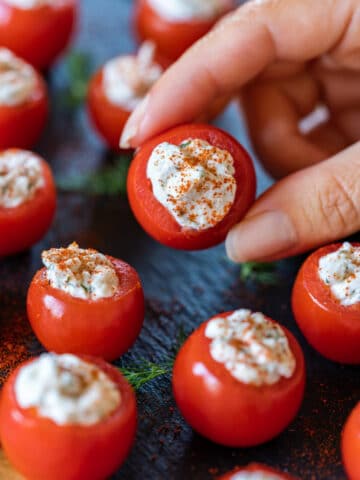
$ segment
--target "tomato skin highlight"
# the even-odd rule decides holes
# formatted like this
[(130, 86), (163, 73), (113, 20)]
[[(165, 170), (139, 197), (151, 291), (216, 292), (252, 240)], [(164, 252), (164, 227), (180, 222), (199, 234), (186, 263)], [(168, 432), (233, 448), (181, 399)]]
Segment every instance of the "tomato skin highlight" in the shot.
[(103, 85), (103, 68), (101, 68), (92, 78), (89, 85), (87, 101), (89, 116), (95, 128), (111, 149), (116, 151), (120, 150), (119, 143), (123, 129), (131, 113), (116, 105), (109, 101), (104, 92)]
[(47, 163), (42, 158), (38, 157), (41, 163), (45, 185), (36, 191), (33, 198), (15, 208), (4, 208), (0, 207), (0, 257), (14, 254), (25, 250), (41, 240), (49, 229), (53, 220), (56, 208), (56, 190), (51, 170)]
[(42, 133), (45, 127), (49, 112), (49, 104), (46, 84), (40, 75), (36, 73), (37, 77), (36, 88), (31, 98), (23, 104), (16, 106), (12, 106), (0, 105), (0, 129), (1, 133), (0, 140), (0, 150), (11, 148), (20, 148), (27, 149), (31, 148), (35, 145)]
[(341, 446), (343, 462), (348, 476), (350, 480), (360, 480), (360, 401), (355, 408), (354, 408), (346, 422), (342, 434)]
[[(248, 154), (236, 140), (225, 132), (215, 127), (208, 125), (191, 124), (177, 127), (154, 138), (145, 143), (138, 151), (130, 166), (127, 183), (128, 198), (135, 217), (146, 232), (160, 243), (173, 248), (187, 250), (198, 250), (208, 248), (220, 243), (225, 239), (228, 232), (233, 226), (241, 220), (255, 200), (256, 182), (253, 164)], [(146, 174), (147, 164), (153, 150), (159, 143), (166, 142), (178, 145), (187, 138), (197, 138), (205, 140), (212, 145), (229, 151), (234, 159), (235, 174), (234, 176), (237, 183), (237, 189), (234, 203), (228, 213), (221, 222), (211, 228), (202, 231), (182, 228), (170, 213), (153, 195), (151, 183)]]
[(151, 40), (156, 44), (159, 54), (169, 59), (169, 61), (175, 61), (194, 43), (206, 34), (215, 24), (220, 18), (208, 20), (197, 20), (178, 22), (172, 22), (160, 16), (149, 4), (147, 0), (138, 0), (135, 6), (134, 18), (135, 30), (140, 41)]
[[(223, 365), (217, 362), (211, 357), (209, 349), (210, 340), (205, 337), (205, 328), (210, 319), (199, 327), (189, 338), (182, 347), (176, 359), (173, 374), (173, 391), (176, 402), (186, 421), (199, 433), (213, 442), (232, 447), (247, 447), (259, 445), (272, 439), (283, 431), (295, 417), (300, 407), (304, 395), (305, 379), (305, 369), (304, 358), (300, 347), (295, 338), (286, 328), (282, 327), (288, 339), (290, 347), (296, 359), (296, 370), (290, 379), (281, 379), (277, 384), (258, 387), (242, 383), (233, 378)], [(232, 311), (215, 316), (216, 318), (230, 315)]]
[[(323, 283), (318, 274), (318, 263), (321, 257), (337, 250), (342, 244), (332, 244), (319, 249), (309, 256), (300, 269), (293, 288), (292, 299), (292, 307), (294, 315), (300, 329), (310, 344), (323, 356), (334, 361), (347, 364), (360, 364), (360, 303), (345, 307), (332, 297), (330, 288)], [(359, 243), (352, 244), (360, 247)]]
[(119, 291), (112, 297), (99, 299), (95, 301), (77, 298), (59, 289), (53, 288), (46, 279), (45, 268), (38, 271), (31, 282), (28, 292), (27, 301), (28, 318), (37, 337), (47, 350), (60, 354), (63, 353), (82, 354), (97, 356), (109, 361), (117, 359), (131, 347), (137, 338), (141, 330), (144, 318), (144, 293), (138, 275), (132, 267), (123, 261), (107, 256), (112, 263), (119, 278)]
[(17, 402), (14, 389), (15, 380), (20, 367), (15, 370), (5, 384), (1, 392), (0, 411), (0, 432), (2, 445), (8, 458), (15, 468), (29, 480), (102, 480), (118, 469), (128, 455), (135, 438), (137, 419), (136, 399), (133, 390), (125, 379), (117, 369), (101, 360), (84, 356), (80, 356), (84, 360), (93, 363), (102, 369), (117, 385), (121, 393), (122, 400), (119, 406), (109, 417), (98, 423), (90, 426), (74, 425), (59, 426), (49, 419), (41, 417), (37, 414), (36, 409), (22, 409)]
[(254, 463), (250, 463), (247, 467), (237, 468), (230, 472), (218, 478), (218, 480), (232, 480), (234, 475), (238, 473), (254, 473), (271, 474), (276, 475), (283, 480), (296, 480), (289, 475), (269, 467), (265, 465)]
[(0, 0), (0, 45), (8, 48), (40, 70), (48, 69), (67, 46), (69, 42), (76, 23), (78, 6), (78, 0), (67, 0), (61, 5), (44, 6), (37, 8), (25, 10), (9, 5), (4, 1)]

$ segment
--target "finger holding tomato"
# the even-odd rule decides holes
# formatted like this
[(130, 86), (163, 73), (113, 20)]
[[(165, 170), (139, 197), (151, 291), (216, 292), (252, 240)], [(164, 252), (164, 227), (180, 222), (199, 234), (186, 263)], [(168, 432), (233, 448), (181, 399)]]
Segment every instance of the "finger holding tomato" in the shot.
[(0, 45), (9, 48), (39, 70), (44, 70), (50, 67), (67, 46), (69, 42), (75, 26), (78, 7), (78, 0), (0, 0)]
[(90, 357), (79, 357), (72, 355), (44, 354), (21, 365), (14, 371), (6, 382), (1, 393), (0, 410), (0, 431), (2, 446), (7, 456), (16, 469), (29, 480), (103, 480), (116, 471), (126, 458), (134, 441), (136, 426), (136, 401), (132, 388), (117, 369), (101, 360)]
[(173, 373), (173, 390), (176, 402), (186, 421), (199, 433), (213, 442), (232, 447), (247, 447), (259, 445), (272, 439), (282, 432), (296, 416), (303, 398), (305, 382), (305, 368), (303, 354), (297, 341), (288, 330), (262, 314), (241, 309), (237, 311), (220, 314), (201, 325), (189, 338), (182, 347), (175, 361)]
[(123, 128), (132, 112), (144, 98), (153, 85), (161, 76), (163, 69), (154, 59), (155, 47), (152, 42), (145, 42), (141, 47), (137, 55), (119, 56), (107, 62), (91, 79), (88, 92), (88, 109), (90, 117), (95, 127), (110, 148), (114, 150), (119, 150), (119, 143)]
[(342, 448), (342, 455), (344, 466), (350, 480), (358, 480), (360, 477), (360, 402), (351, 413), (345, 424), (342, 434), (341, 446)]
[(144, 319), (144, 295), (140, 280), (135, 270), (128, 264), (118, 259), (104, 255), (93, 249), (82, 249), (74, 242), (67, 248), (56, 248), (43, 252), (42, 259), (45, 267), (37, 272), (30, 285), (27, 297), (27, 306), (28, 318), (37, 337), (47, 350), (60, 353), (86, 354), (100, 357), (110, 361), (118, 358), (130, 348), (139, 335)]
[(206, 249), (223, 241), (231, 227), (243, 217), (254, 201), (255, 197), (256, 183), (253, 165), (249, 155), (236, 140), (225, 132), (213, 126), (192, 124), (177, 127), (148, 141), (138, 150), (130, 168), (127, 181), (129, 202), (135, 216), (144, 230), (159, 242), (174, 248), (188, 250)]
[(302, 266), (295, 281), (292, 296), (292, 307), (295, 318), (302, 332), (309, 342), (320, 354), (333, 361), (349, 364), (360, 364), (360, 244), (345, 242), (341, 244), (333, 244), (320, 248), (308, 257)]
[(231, 472), (224, 475), (218, 478), (218, 480), (295, 480), (294, 478), (287, 474), (278, 471), (265, 465), (253, 463), (245, 467), (237, 468)]
[(43, 79), (32, 67), (6, 48), (0, 48), (0, 149), (13, 148), (30, 148), (34, 146), (41, 134), (45, 126), (48, 115), (48, 99), (47, 88)]
[(56, 202), (56, 191), (51, 170), (44, 160), (32, 152), (16, 149), (11, 149), (0, 152), (0, 257), (20, 252), (32, 246), (44, 236), (50, 227), (55, 214)]
[(135, 8), (135, 29), (140, 40), (152, 40), (156, 45), (159, 53), (171, 61), (175, 61), (179, 57), (195, 42), (207, 33), (221, 17), (232, 9), (235, 5), (234, 0), (137, 0)]

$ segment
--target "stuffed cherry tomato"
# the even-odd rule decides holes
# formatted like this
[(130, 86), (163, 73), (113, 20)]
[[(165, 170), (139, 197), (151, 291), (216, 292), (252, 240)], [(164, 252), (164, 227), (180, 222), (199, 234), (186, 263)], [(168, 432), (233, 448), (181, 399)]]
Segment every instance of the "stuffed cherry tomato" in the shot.
[(0, 0), (0, 45), (8, 48), (40, 70), (48, 68), (63, 51), (67, 46), (74, 28), (77, 14), (77, 0)]
[(50, 227), (54, 216), (56, 205), (56, 192), (52, 173), (47, 163), (32, 152), (16, 149), (11, 149), (0, 152), (0, 257), (20, 252), (30, 247), (42, 238)]
[(161, 243), (174, 248), (189, 250), (204, 249), (215, 245), (223, 241), (231, 227), (240, 221), (254, 201), (256, 184), (254, 170), (250, 157), (237, 141), (226, 133), (212, 126), (195, 124), (178, 127), (150, 140), (140, 148), (131, 165), (128, 177), (128, 196), (133, 213), (146, 232)]
[(138, 36), (142, 40), (151, 40), (156, 44), (159, 53), (166, 57), (170, 60), (174, 61), (187, 49), (195, 42), (207, 33), (222, 16), (233, 8), (235, 4), (233, 0), (192, 0), (188, 1), (180, 0), (138, 0), (135, 7), (135, 26)]
[(43, 252), (42, 259), (45, 267), (37, 272), (30, 285), (27, 300), (28, 316), (33, 329), (40, 341), (48, 350), (60, 353), (88, 354), (101, 357), (107, 360), (114, 360), (127, 351), (135, 341), (139, 334), (144, 320), (144, 297), (142, 287), (136, 271), (125, 262), (102, 254), (92, 249), (82, 249), (75, 242), (67, 248), (53, 249)]
[(345, 469), (350, 480), (360, 480), (360, 403), (359, 403), (352, 412), (345, 425), (342, 435), (342, 456)]
[(245, 467), (236, 469), (231, 472), (222, 476), (217, 480), (294, 480), (293, 477), (283, 473), (264, 465), (253, 463)]
[(334, 244), (321, 248), (312, 254), (305, 262), (299, 272), (293, 289), (292, 300), (292, 305), (295, 318), (300, 328), (310, 344), (325, 357), (334, 361), (350, 364), (360, 364), (360, 244), (346, 242), (342, 244)]
[(11, 148), (15, 147), (20, 148), (30, 148), (34, 146), (41, 134), (45, 126), (48, 115), (48, 99), (46, 86), (41, 76), (29, 65), (5, 48), (0, 48), (0, 149)]
[(119, 150), (119, 143), (122, 131), (131, 113), (144, 98), (152, 86), (159, 79), (164, 69), (154, 61), (154, 45), (148, 41), (142, 45), (137, 56), (120, 56), (109, 61), (95, 74), (90, 83), (88, 94), (88, 110), (94, 125), (109, 147), (115, 150)]
[(219, 444), (235, 447), (245, 447), (258, 445), (270, 440), (282, 432), (294, 418), (298, 411), (304, 395), (305, 375), (304, 359), (300, 346), (290, 332), (262, 314), (241, 309), (235, 311), (221, 314), (204, 323), (190, 336), (181, 349), (176, 359), (173, 374), (173, 389), (176, 402), (185, 419), (198, 433)]
[(136, 401), (132, 388), (117, 369), (99, 359), (69, 355), (44, 354), (18, 367), (6, 382), (1, 393), (0, 412), (0, 430), (2, 446), (7, 456), (16, 469), (29, 480), (103, 480), (116, 471), (124, 461), (129, 452), (134, 440), (136, 428)]

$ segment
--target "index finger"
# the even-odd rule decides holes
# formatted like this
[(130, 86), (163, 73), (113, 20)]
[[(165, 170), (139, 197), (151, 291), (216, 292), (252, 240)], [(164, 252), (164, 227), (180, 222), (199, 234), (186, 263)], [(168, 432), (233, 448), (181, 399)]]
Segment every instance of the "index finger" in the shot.
[(121, 141), (122, 148), (136, 147), (150, 137), (175, 125), (191, 121), (198, 117), (217, 96), (233, 94), (275, 60), (289, 62), (304, 62), (328, 52), (334, 55), (354, 46), (352, 40), (357, 31), (351, 20), (356, 17), (355, 12), (356, 8), (360, 9), (358, 0), (324, 0), (317, 2), (310, 0), (253, 0), (238, 9), (221, 22), (217, 27), (193, 46), (168, 70), (153, 88), (147, 98), (135, 111), (130, 118), (124, 131)]

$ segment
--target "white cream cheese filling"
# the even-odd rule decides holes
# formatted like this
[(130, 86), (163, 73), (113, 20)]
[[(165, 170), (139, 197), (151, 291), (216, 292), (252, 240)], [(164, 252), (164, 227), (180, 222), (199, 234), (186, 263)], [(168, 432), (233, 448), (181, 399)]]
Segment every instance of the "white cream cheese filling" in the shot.
[(181, 227), (190, 229), (203, 230), (213, 227), (221, 221), (231, 209), (235, 199), (237, 187), (235, 176), (234, 161), (232, 155), (227, 151), (216, 147), (201, 139), (185, 139), (179, 146), (165, 142), (158, 145), (153, 151), (149, 159), (147, 167), (147, 176), (151, 182), (154, 196), (169, 212)]
[(275, 384), (282, 378), (291, 378), (296, 368), (296, 360), (290, 348), (288, 340), (284, 332), (280, 326), (266, 318), (262, 313), (253, 313), (249, 310), (241, 309), (235, 311), (227, 317), (218, 317), (210, 320), (206, 327), (205, 336), (211, 340), (210, 347), (211, 357), (217, 362), (222, 363), (232, 376), (240, 382), (258, 386)]
[(169, 21), (174, 22), (201, 21), (213, 20), (219, 17), (227, 11), (231, 6), (231, 0), (147, 0), (152, 9), (161, 17)]
[(134, 110), (144, 98), (151, 88), (160, 77), (163, 72), (163, 68), (154, 61), (155, 51), (155, 45), (151, 42), (144, 42), (140, 48), (137, 56), (120, 56), (113, 59), (106, 63), (103, 69), (103, 86), (104, 92), (109, 101), (115, 105), (122, 107), (125, 110), (130, 112)]
[(54, 288), (59, 289), (75, 297), (83, 299), (94, 300), (111, 297), (116, 293), (119, 287), (119, 280), (115, 269), (111, 261), (104, 255), (93, 249), (82, 249), (74, 242), (66, 248), (55, 248), (42, 252), (42, 260), (46, 268), (46, 276), (50, 284)]
[(234, 474), (231, 478), (231, 480), (282, 480), (281, 477), (275, 474), (270, 473), (258, 472), (239, 472)]
[(39, 416), (50, 419), (59, 425), (79, 425), (90, 426), (102, 421), (110, 415), (121, 404), (121, 394), (115, 383), (98, 367), (70, 354), (57, 355), (50, 353), (45, 353), (20, 369), (15, 382), (15, 391), (16, 399), (20, 407), (25, 409), (35, 408)]
[(0, 106), (16, 106), (21, 105), (29, 100), (33, 95), (37, 80), (35, 71), (33, 67), (15, 55), (8, 49), (0, 47)]
[(65, 0), (4, 0), (7, 4), (23, 10), (29, 10), (42, 7), (45, 6), (55, 6), (60, 5), (65, 2), (63, 1)]
[(15, 208), (32, 199), (36, 192), (43, 187), (45, 183), (41, 164), (40, 160), (33, 153), (23, 150), (11, 149), (0, 152), (0, 207), (5, 208)]
[(318, 272), (321, 279), (324, 283), (329, 286), (334, 297), (338, 300), (341, 305), (350, 306), (360, 302), (360, 247), (353, 246), (348, 242), (344, 242), (338, 250), (320, 258), (319, 263), (319, 268)]

